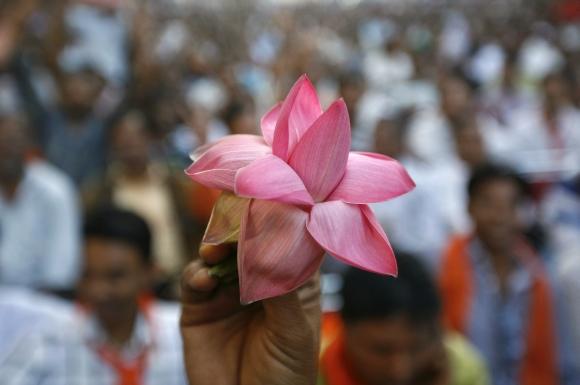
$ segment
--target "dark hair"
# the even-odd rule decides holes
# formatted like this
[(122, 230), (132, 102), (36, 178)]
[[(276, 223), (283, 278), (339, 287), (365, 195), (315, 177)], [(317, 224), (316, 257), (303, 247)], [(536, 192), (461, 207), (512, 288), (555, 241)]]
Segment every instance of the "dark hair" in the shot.
[(357, 69), (353, 68), (340, 72), (338, 75), (338, 80), (339, 88), (343, 89), (342, 88), (350, 86), (365, 86), (365, 79), (363, 73)]
[(151, 264), (152, 260), (151, 251), (152, 237), (150, 229), (144, 219), (132, 212), (110, 206), (99, 208), (87, 215), (83, 229), (84, 239), (97, 238), (122, 242), (133, 247), (138, 250), (142, 257), (142, 261), (147, 265)]
[(529, 194), (529, 188), (527, 182), (513, 170), (507, 166), (489, 163), (480, 166), (473, 171), (467, 185), (468, 194), (471, 200), (475, 196), (483, 184), (484, 185), (492, 181), (502, 180), (514, 183), (520, 191), (521, 196), (525, 196)]
[(229, 126), (238, 118), (243, 115), (247, 111), (253, 109), (252, 102), (248, 99), (244, 100), (240, 99), (233, 99), (228, 103), (222, 111), (222, 118), (225, 124)]
[(137, 119), (144, 129), (147, 134), (152, 134), (152, 129), (149, 121), (147, 118), (146, 114), (143, 113), (141, 109), (133, 107), (127, 106), (123, 106), (113, 113), (106, 123), (109, 128), (108, 133), (109, 139), (111, 139), (117, 131), (121, 123), (125, 122), (127, 120), (132, 118)]
[(346, 323), (352, 323), (363, 320), (383, 318), (398, 315), (408, 316), (413, 322), (420, 323), (434, 322), (439, 318), (441, 310), (441, 304), (436, 285), (429, 273), (420, 261), (413, 256), (402, 253), (397, 253), (398, 267), (398, 278), (385, 276), (353, 268), (348, 269), (344, 277), (344, 283), (342, 291), (343, 305), (341, 312), (343, 318)]

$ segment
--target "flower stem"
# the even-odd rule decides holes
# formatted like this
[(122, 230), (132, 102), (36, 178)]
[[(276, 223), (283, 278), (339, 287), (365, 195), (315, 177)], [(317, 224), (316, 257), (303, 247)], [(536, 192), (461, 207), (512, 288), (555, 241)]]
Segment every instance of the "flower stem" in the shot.
[(235, 283), (238, 279), (237, 260), (236, 256), (231, 258), (228, 258), (218, 264), (212, 266), (209, 270), (209, 275), (218, 279), (221, 283), (226, 284)]

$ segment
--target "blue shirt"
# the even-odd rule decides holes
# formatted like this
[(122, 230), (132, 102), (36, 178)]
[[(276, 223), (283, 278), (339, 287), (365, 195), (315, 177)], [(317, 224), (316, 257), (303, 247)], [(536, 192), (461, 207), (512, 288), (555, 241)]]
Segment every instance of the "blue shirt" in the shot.
[[(467, 335), (474, 345), (479, 349), (486, 361), (495, 385), (519, 385), (520, 370), (526, 351), (526, 343), (533, 281), (533, 273), (514, 258), (515, 267), (508, 279), (505, 292), (501, 294), (499, 282), (491, 264), (489, 255), (479, 240), (475, 239), (469, 244), (469, 255), (474, 275), (474, 288), (471, 308), (468, 323)], [(565, 319), (558, 314), (558, 298), (554, 298), (555, 314), (557, 356), (562, 384), (578, 384), (578, 377), (572, 363), (576, 358), (570, 348), (569, 339), (569, 329)], [(557, 292), (552, 283), (552, 293)]]

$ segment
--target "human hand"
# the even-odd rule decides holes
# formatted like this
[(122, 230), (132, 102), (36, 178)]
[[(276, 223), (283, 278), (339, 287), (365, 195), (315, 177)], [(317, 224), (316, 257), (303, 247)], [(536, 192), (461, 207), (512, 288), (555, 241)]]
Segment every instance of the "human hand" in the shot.
[(235, 284), (227, 284), (210, 275), (210, 267), (235, 255), (235, 247), (230, 244), (217, 247), (203, 245), (200, 251), (201, 259), (190, 264), (185, 270), (182, 282), (182, 303), (181, 330), (184, 344), (185, 364), (190, 385), (312, 385), (316, 383), (319, 339), (320, 307), (320, 293), (318, 276), (299, 289), (280, 297), (264, 300), (250, 305), (242, 306), (239, 300), (239, 287)]

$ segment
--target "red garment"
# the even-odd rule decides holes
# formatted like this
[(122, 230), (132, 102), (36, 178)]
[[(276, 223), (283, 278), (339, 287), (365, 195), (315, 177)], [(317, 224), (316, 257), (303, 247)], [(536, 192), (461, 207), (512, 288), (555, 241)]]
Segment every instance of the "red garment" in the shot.
[[(529, 255), (534, 256), (529, 247), (523, 243), (519, 246), (524, 252), (519, 254), (529, 257), (523, 257), (521, 261), (524, 267), (529, 270), (533, 278), (529, 319), (529, 323), (526, 336), (526, 350), (521, 367), (521, 385), (557, 385), (559, 381), (556, 360), (556, 339), (554, 333), (554, 309), (551, 298), (550, 288), (545, 274), (535, 261)], [(447, 327), (465, 335), (473, 293), (473, 271), (468, 252), (470, 237), (458, 237), (453, 239), (443, 257), (440, 280), (442, 293), (444, 322)]]
[(344, 334), (341, 328), (336, 338), (328, 347), (324, 352), (321, 359), (320, 370), (325, 382), (325, 385), (365, 385), (356, 379), (346, 358), (345, 349)]
[(141, 353), (132, 361), (128, 362), (122, 358), (117, 350), (111, 349), (103, 345), (95, 347), (95, 350), (101, 359), (112, 367), (115, 371), (118, 377), (118, 385), (143, 385), (143, 376), (145, 372), (147, 363), (147, 358), (149, 351), (149, 347), (145, 347)]

